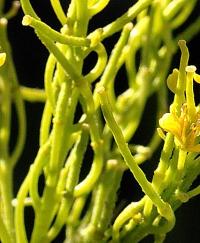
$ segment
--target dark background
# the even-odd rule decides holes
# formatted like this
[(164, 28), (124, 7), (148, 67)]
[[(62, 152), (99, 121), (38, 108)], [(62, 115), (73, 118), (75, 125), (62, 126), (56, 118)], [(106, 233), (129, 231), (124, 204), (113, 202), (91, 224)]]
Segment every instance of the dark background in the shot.
[[(22, 26), (21, 22), (23, 15), (22, 11), (20, 10), (17, 16), (9, 22), (8, 31), (10, 41), (12, 46), (14, 59), (19, 80), (21, 84), (31, 87), (43, 88), (43, 74), (48, 53), (43, 45), (39, 41), (31, 28)], [(176, 211), (177, 221), (176, 225), (172, 232), (170, 232), (165, 242), (168, 243), (198, 243), (200, 234), (199, 215), (200, 217), (199, 197), (196, 197)], [(28, 170), (30, 163), (32, 163), (38, 150), (38, 134), (43, 106), (40, 104), (34, 104), (26, 103), (27, 121), (28, 130), (26, 143), (24, 152), (15, 170), (15, 194)], [(128, 7), (132, 5), (133, 1), (129, 0), (124, 1), (120, 0), (111, 0), (110, 4), (102, 13), (97, 15), (91, 22), (90, 26), (90, 30), (103, 26), (122, 14)], [(32, 3), (36, 11), (43, 21), (49, 24), (55, 29), (59, 29), (60, 27), (59, 23), (54, 14), (49, 3), (49, 0), (34, 0)], [(137, 185), (129, 172), (127, 172), (123, 178), (122, 182), (123, 188), (119, 193), (121, 198), (123, 198), (126, 202), (139, 199), (141, 195), (141, 191)], [(138, 143), (145, 144), (149, 138), (146, 134), (152, 123), (148, 120), (153, 114), (148, 112), (155, 106), (153, 97), (148, 103), (145, 110), (145, 125), (143, 122), (135, 138)], [(200, 58), (199, 45), (200, 39), (200, 35), (199, 33), (188, 45), (190, 52), (190, 64), (196, 65), (199, 70)], [(150, 176), (158, 161), (158, 153), (152, 160), (143, 165), (143, 169)], [(105, 42), (109, 52), (111, 50), (118, 36), (117, 34), (113, 37)], [(200, 7), (200, 0), (198, 3), (193, 14), (189, 19), (186, 25), (199, 15)], [(173, 60), (172, 67), (178, 67), (179, 59), (179, 53), (177, 53)], [(149, 243), (153, 242), (150, 236), (142, 242), (145, 243)], [(16, 136), (16, 127), (13, 126), (12, 136)], [(117, 78), (121, 80), (124, 76), (122, 71)], [(11, 1), (7, 1), (7, 9), (9, 6)], [(199, 96), (199, 90), (196, 90), (197, 96)], [(62, 242), (60, 237), (56, 242)], [(26, 223), (31, 225), (30, 220)], [(31, 211), (27, 213), (31, 216)], [(87, 64), (90, 66), (91, 62)]]

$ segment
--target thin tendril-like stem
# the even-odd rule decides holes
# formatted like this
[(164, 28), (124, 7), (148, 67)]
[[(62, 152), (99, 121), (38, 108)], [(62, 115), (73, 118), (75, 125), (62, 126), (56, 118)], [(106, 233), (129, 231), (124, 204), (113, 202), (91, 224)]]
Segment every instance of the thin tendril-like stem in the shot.
[(31, 102), (42, 102), (42, 103), (46, 101), (46, 95), (44, 90), (42, 89), (33, 88), (29, 88), (24, 86), (21, 86), (20, 89), (21, 94), (24, 100)]
[(58, 19), (62, 25), (66, 24), (67, 20), (66, 14), (64, 12), (61, 5), (59, 0), (50, 0), (52, 7)]
[(102, 87), (98, 90), (100, 98), (101, 105), (105, 119), (112, 132), (119, 149), (127, 164), (129, 168), (145, 193), (152, 201), (157, 207), (162, 216), (167, 218), (168, 220), (173, 221), (174, 216), (171, 207), (164, 202), (160, 197), (158, 193), (154, 190), (153, 186), (148, 181), (144, 173), (135, 162), (127, 145), (124, 138), (121, 130), (117, 124), (112, 114), (112, 111), (104, 88)]
[[(112, 52), (106, 67), (102, 76), (98, 84), (103, 86), (108, 87), (113, 80), (116, 73), (117, 72), (116, 67), (122, 51), (124, 47), (127, 43), (128, 38), (131, 30), (132, 30), (133, 26), (131, 23), (128, 23), (123, 29), (123, 30), (119, 39)], [(96, 108), (97, 106), (97, 96), (98, 98), (97, 91), (97, 87), (94, 92), (94, 97)]]
[(17, 243), (22, 243), (20, 242), (27, 243), (28, 243), (28, 241), (26, 233), (24, 217), (24, 206), (25, 200), (28, 194), (29, 186), (29, 176), (27, 175), (18, 193), (17, 198), (17, 205), (15, 209), (15, 223), (16, 235), (16, 239)]
[(129, 8), (127, 12), (120, 17), (116, 19), (116, 20), (104, 27), (103, 28), (103, 33), (101, 39), (102, 40), (108, 37), (121, 30), (124, 26), (126, 24), (132, 21), (136, 16), (150, 5), (153, 1), (154, 0), (143, 0), (139, 1), (130, 8)]
[[(186, 42), (180, 39), (179, 44), (181, 51), (181, 57), (179, 71), (177, 86), (176, 92), (174, 100), (174, 105), (176, 110), (180, 113), (181, 107), (185, 99), (184, 94), (186, 83), (186, 78), (185, 69), (188, 64), (189, 54), (186, 44)], [(179, 113), (178, 115), (180, 115)]]
[(139, 202), (135, 203), (134, 202), (130, 204), (124, 209), (123, 210), (118, 216), (115, 220), (114, 224), (113, 225), (113, 235), (114, 239), (118, 239), (119, 237), (119, 232), (120, 228), (124, 225), (125, 222), (131, 218), (140, 211), (143, 206), (144, 202), (145, 201), (141, 201), (138, 203)]
[(107, 5), (110, 1), (111, 0), (99, 0), (99, 1), (90, 7), (89, 8), (89, 12), (90, 16), (93, 16), (102, 11)]
[(21, 5), (23, 10), (26, 15), (29, 15), (37, 19), (40, 19), (34, 10), (29, 0), (21, 0), (20, 3), (21, 1)]
[(66, 35), (67, 34), (63, 35), (63, 34), (56, 31), (51, 28), (46, 24), (43, 22), (28, 15), (25, 15), (22, 22), (23, 25), (27, 26), (27, 25), (32, 27), (36, 30), (41, 32), (48, 36), (51, 40), (64, 44), (78, 46), (84, 46), (89, 47), (90, 45), (90, 40), (86, 38), (79, 37)]
[(3, 241), (1, 242), (12, 243), (12, 241), (10, 237), (9, 233), (5, 225), (1, 216), (0, 214), (0, 239)]

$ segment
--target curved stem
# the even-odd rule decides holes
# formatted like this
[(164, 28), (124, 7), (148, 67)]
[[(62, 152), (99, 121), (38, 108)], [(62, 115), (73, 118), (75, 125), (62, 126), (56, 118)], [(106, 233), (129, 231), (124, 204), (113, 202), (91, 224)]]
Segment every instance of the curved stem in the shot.
[(106, 65), (107, 59), (107, 55), (105, 47), (104, 48), (103, 44), (99, 43), (94, 49), (95, 52), (97, 53), (98, 57), (96, 65), (92, 69), (88, 74), (84, 76), (84, 79), (87, 81), (85, 82), (91, 83), (97, 79), (100, 76), (104, 69)]
[(10, 240), (14, 243), (15, 239), (14, 219), (14, 214), (13, 208), (11, 203), (12, 201), (13, 194), (12, 190), (13, 186), (12, 181), (12, 175), (13, 173), (12, 166), (7, 163), (7, 161), (4, 161), (0, 160), (0, 174), (1, 176), (0, 181), (1, 185), (0, 183), (1, 202), (2, 206), (0, 212), (0, 216), (3, 215), (3, 218), (6, 229), (8, 231)]
[(29, 174), (30, 181), (29, 185), (30, 189), (30, 195), (32, 199), (33, 203), (33, 206), (36, 212), (38, 207), (39, 208), (40, 208), (41, 202), (41, 198), (39, 197), (38, 190), (38, 181), (44, 167), (49, 160), (50, 146), (50, 141), (49, 141), (41, 147), (40, 148), (37, 155), (35, 160), (32, 166), (31, 165), (30, 176)]
[(49, 99), (45, 104), (45, 105), (41, 121), (40, 128), (40, 139), (39, 137), (40, 143), (39, 141), (40, 146), (41, 146), (46, 143), (49, 137), (50, 127), (52, 115), (52, 111), (51, 107), (52, 108), (50, 104)]
[(21, 5), (23, 10), (26, 15), (29, 15), (37, 19), (40, 19), (37, 15), (32, 6), (29, 0), (21, 0), (20, 3), (21, 1)]
[(15, 105), (16, 107), (18, 122), (18, 127), (19, 125), (18, 131), (18, 135), (16, 145), (11, 155), (11, 156), (10, 160), (13, 166), (16, 164), (23, 150), (26, 138), (26, 121), (25, 106), (23, 101), (19, 90), (18, 90), (14, 98)]
[(107, 123), (110, 128), (112, 132), (119, 149), (127, 164), (132, 173), (144, 192), (152, 201), (156, 206), (160, 214), (164, 217), (169, 221), (174, 220), (174, 215), (172, 210), (169, 204), (168, 204), (161, 199), (159, 194), (156, 192), (151, 183), (147, 180), (145, 175), (144, 173), (135, 162), (128, 147), (128, 146), (125, 141), (124, 137), (120, 128), (117, 124), (112, 114), (112, 111), (104, 88), (102, 87), (100, 88), (99, 89), (99, 93), (102, 110)]
[(103, 28), (103, 33), (101, 39), (102, 40), (108, 37), (121, 30), (125, 24), (126, 25), (129, 21), (130, 23), (136, 16), (150, 5), (153, 1), (154, 0), (140, 0), (131, 7), (129, 8), (127, 12), (120, 17), (116, 19), (116, 20), (104, 27)]
[(9, 233), (5, 225), (1, 216), (0, 214), (0, 238), (2, 241), (2, 243), (12, 243), (12, 241), (10, 237)]
[(27, 197), (29, 185), (29, 176), (27, 175), (17, 195), (17, 204), (15, 210), (15, 220), (16, 238), (16, 242), (19, 243), (28, 243), (28, 241), (26, 233), (24, 218), (24, 206), (26, 197)]
[(98, 0), (97, 3), (96, 3), (90, 7), (89, 8), (89, 15), (92, 16), (93, 16), (102, 11), (107, 5), (110, 1), (111, 0)]
[(67, 18), (63, 10), (59, 0), (50, 0), (51, 4), (56, 15), (61, 24), (63, 25), (67, 23)]
[(90, 40), (86, 38), (84, 38), (73, 36), (65, 35), (56, 31), (43, 22), (28, 15), (25, 15), (23, 19), (22, 24), (26, 26), (30, 26), (34, 28), (36, 31), (40, 31), (41, 32), (45, 35), (52, 40), (62, 44), (78, 46), (82, 46), (89, 47), (90, 45)]
[(113, 238), (115, 239), (119, 239), (119, 233), (120, 229), (124, 224), (124, 223), (130, 219), (142, 209), (144, 202), (144, 200), (139, 201), (141, 202), (134, 202), (130, 204), (124, 209), (123, 210), (117, 217), (114, 222), (113, 227)]
[[(107, 88), (114, 79), (115, 75), (116, 75), (117, 71), (116, 67), (120, 57), (122, 53), (122, 51), (124, 47), (127, 43), (130, 33), (133, 27), (134, 26), (130, 23), (128, 23), (128, 24), (124, 26), (123, 30), (119, 39), (117, 43), (112, 51), (111, 55), (105, 69), (100, 81), (99, 80), (98, 86), (101, 85), (106, 87)], [(94, 92), (94, 96), (95, 106), (98, 107), (98, 96), (97, 91), (98, 87), (97, 87)]]

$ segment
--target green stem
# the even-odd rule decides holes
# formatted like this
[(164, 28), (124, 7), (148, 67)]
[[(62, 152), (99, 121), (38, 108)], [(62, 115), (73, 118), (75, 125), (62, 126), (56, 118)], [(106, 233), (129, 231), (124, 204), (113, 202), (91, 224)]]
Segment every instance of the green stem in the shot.
[(96, 65), (89, 71), (89, 73), (84, 76), (84, 80), (85, 80), (89, 83), (91, 83), (97, 79), (101, 74), (103, 72), (106, 65), (107, 59), (107, 55), (106, 50), (103, 44), (100, 43), (95, 46), (94, 51), (97, 53), (98, 57)]
[[(119, 176), (118, 178), (118, 173), (116, 173), (120, 171), (120, 165), (118, 165), (118, 161), (114, 160), (109, 160), (107, 162), (105, 170), (98, 184), (97, 188), (94, 192), (94, 202), (92, 214), (90, 222), (91, 225), (101, 230), (105, 227), (106, 227), (106, 224), (102, 225), (102, 220), (103, 220), (105, 224), (106, 220), (106, 219), (103, 218), (103, 211), (104, 213), (104, 217), (108, 217), (108, 215), (105, 215), (106, 206), (107, 204), (111, 204), (110, 196), (111, 194), (113, 199), (115, 198), (115, 194), (114, 191), (118, 189), (117, 185), (118, 185), (120, 180), (117, 180), (121, 177)], [(112, 184), (110, 183), (112, 180)], [(113, 187), (115, 188), (114, 190)], [(110, 193), (113, 192), (112, 194)]]
[(40, 146), (41, 146), (46, 143), (49, 137), (50, 129), (51, 120), (52, 116), (52, 111), (51, 106), (49, 101), (50, 100), (46, 101), (42, 117), (41, 121), (40, 130), (40, 143), (39, 141)]
[(170, 158), (172, 155), (173, 150), (174, 146), (174, 138), (171, 134), (167, 134), (161, 155), (161, 156), (157, 169), (155, 170), (152, 182), (155, 189), (159, 192), (160, 192), (162, 183), (165, 177), (165, 174), (167, 170), (170, 165)]
[(38, 31), (37, 33), (39, 37), (44, 44), (47, 48), (49, 51), (49, 52), (53, 54), (57, 60), (61, 65), (66, 73), (66, 75), (69, 75), (71, 79), (77, 81), (75, 80), (80, 80), (80, 76), (76, 69), (74, 67), (64, 55), (61, 51), (51, 39), (42, 33), (43, 32)]
[(179, 43), (179, 45), (181, 49), (181, 57), (179, 71), (177, 86), (176, 92), (173, 105), (175, 105), (175, 108), (178, 114), (179, 116), (180, 114), (181, 107), (185, 99), (184, 94), (185, 89), (186, 85), (186, 76), (185, 69), (188, 64), (189, 54), (186, 44), (186, 42), (182, 40), (180, 40)]
[(90, 7), (89, 8), (89, 15), (92, 16), (93, 16), (102, 11), (107, 5), (110, 1), (111, 0), (98, 0), (100, 1), (96, 1), (98, 2), (94, 4)]
[(14, 93), (14, 98), (13, 96), (15, 107), (17, 112), (18, 126), (18, 135), (15, 147), (13, 151), (12, 152), (10, 160), (13, 167), (14, 167), (18, 160), (23, 150), (26, 138), (26, 121), (25, 106), (21, 96), (19, 87), (18, 87), (15, 94)]
[(2, 241), (2, 243), (12, 243), (12, 241), (10, 237), (9, 233), (7, 229), (1, 216), (0, 214), (0, 238)]
[(28, 15), (25, 15), (22, 22), (23, 25), (27, 26), (27, 25), (32, 27), (37, 31), (39, 31), (45, 34), (46, 35), (52, 40), (62, 44), (78, 46), (82, 46), (89, 47), (90, 45), (90, 40), (86, 38), (84, 38), (73, 36), (65, 35), (56, 31), (51, 28), (46, 24), (41, 21), (34, 18)]
[(81, 2), (78, 0), (74, 0), (75, 4), (76, 14), (76, 23), (74, 27), (74, 34), (77, 36), (85, 36), (87, 31), (89, 18), (88, 5), (88, 0), (82, 0)]
[[(70, 85), (65, 84), (67, 83), (63, 83), (61, 89), (58, 99), (55, 112), (55, 116), (53, 122), (52, 138), (51, 145), (50, 162), (49, 167), (50, 165), (50, 170), (54, 175), (57, 174), (59, 166), (58, 164), (61, 162), (60, 159), (60, 150), (62, 146), (62, 136), (64, 131), (66, 119), (66, 105), (69, 103), (71, 88), (69, 88)], [(64, 138), (67, 139), (67, 138), (68, 137)], [(67, 124), (70, 125), (72, 124)]]
[(81, 197), (77, 197), (74, 202), (70, 213), (67, 220), (68, 225), (69, 229), (71, 226), (72, 228), (77, 225), (78, 225), (80, 218), (82, 212), (86, 202), (87, 197), (83, 196)]
[(4, 10), (5, 0), (1, 0), (0, 3), (0, 17), (2, 17)]
[[(10, 9), (2, 16), (8, 20), (15, 16), (17, 15), (15, 14), (17, 14), (20, 7), (20, 2), (18, 0), (14, 0), (16, 1), (13, 1), (11, 6)], [(2, 0), (1, 1), (2, 3)]]
[(178, 12), (180, 11), (181, 7), (185, 6), (185, 4), (186, 0), (173, 0), (175, 1), (171, 1), (167, 6), (163, 12), (164, 17), (169, 21), (171, 18), (172, 20), (174, 16), (177, 15)]
[(34, 88), (30, 88), (22, 86), (21, 85), (20, 90), (21, 94), (24, 100), (31, 102), (45, 102), (46, 100), (46, 95), (44, 91), (45, 90)]
[(37, 211), (38, 208), (40, 208), (41, 202), (41, 198), (39, 197), (38, 188), (38, 183), (39, 177), (42, 173), (42, 171), (45, 166), (49, 160), (50, 148), (50, 141), (49, 141), (41, 147), (40, 148), (37, 155), (35, 160), (32, 166), (31, 167), (29, 177), (30, 178), (29, 189), (30, 197), (32, 198), (34, 210)]
[(137, 86), (136, 85), (136, 54), (142, 44), (142, 38), (146, 31), (148, 26), (149, 26), (149, 18), (150, 17), (146, 16), (145, 17), (138, 21), (134, 27), (130, 35), (130, 37), (128, 43), (128, 54), (125, 61), (126, 68), (128, 76), (129, 87), (134, 88), (134, 90)]
[(197, 0), (191, 0), (190, 2), (186, 1), (187, 2), (183, 3), (182, 8), (178, 15), (178, 16), (175, 17), (171, 22), (171, 24), (170, 24), (173, 29), (180, 27), (188, 18), (192, 12), (192, 11), (194, 8), (196, 4)]
[[(101, 85), (107, 87), (111, 84), (110, 83), (114, 81), (114, 78), (118, 70), (116, 68), (118, 62), (121, 55), (122, 51), (124, 47), (127, 43), (130, 33), (133, 27), (134, 26), (130, 23), (128, 23), (128, 24), (124, 26), (123, 30), (119, 39), (117, 43), (112, 51), (111, 55), (105, 69), (100, 81), (99, 80), (98, 86)], [(98, 98), (97, 91), (98, 88), (96, 88), (94, 92), (95, 107), (96, 105), (96, 108), (98, 104), (97, 99)]]
[(92, 94), (91, 90), (88, 84), (82, 80), (81, 81), (77, 83), (79, 89), (84, 99), (87, 111), (86, 112), (88, 117), (90, 130), (91, 140), (91, 146), (93, 147), (94, 153), (94, 158), (91, 169), (89, 173), (85, 179), (75, 187), (74, 195), (77, 196), (81, 196), (81, 195), (89, 192), (92, 188), (96, 182), (99, 177), (103, 167), (103, 143), (101, 139), (100, 130), (100, 122), (96, 111)]
[(28, 243), (28, 241), (26, 233), (24, 217), (24, 208), (25, 200), (28, 194), (29, 182), (29, 175), (27, 175), (17, 195), (17, 204), (15, 210), (15, 220), (16, 238), (16, 242), (19, 243)]
[(177, 166), (178, 172), (182, 174), (183, 173), (186, 159), (187, 153), (186, 151), (180, 149), (179, 152), (179, 154)]
[(45, 69), (44, 78), (44, 82), (45, 90), (49, 105), (51, 105), (52, 112), (53, 111), (55, 111), (55, 99), (53, 89), (53, 85), (54, 71), (56, 64), (56, 60), (53, 54), (50, 54), (47, 61)]
[(8, 232), (9, 232), (11, 242), (15, 243), (15, 237), (14, 218), (14, 214), (13, 208), (11, 202), (12, 202), (13, 194), (12, 190), (13, 186), (12, 181), (12, 176), (13, 172), (12, 168), (8, 163), (4, 161), (0, 161), (0, 171), (1, 177), (0, 181), (1, 183), (0, 188), (2, 204), (2, 210), (1, 214), (3, 215), (3, 219)]
[(20, 3), (21, 1), (21, 5), (23, 10), (26, 15), (29, 15), (37, 19), (39, 19), (39, 18), (36, 13), (32, 7), (32, 6), (29, 0), (21, 0)]
[(120, 235), (119, 230), (120, 232), (120, 228), (124, 225), (124, 223), (130, 219), (142, 209), (144, 202), (144, 200), (142, 200), (139, 202), (134, 203), (134, 202), (130, 204), (124, 209), (123, 210), (118, 216), (115, 220), (113, 226), (113, 237), (115, 240), (119, 239)]
[[(13, 210), (11, 202), (13, 197), (13, 181), (12, 183), (13, 168), (15, 164), (21, 153), (24, 144), (26, 128), (25, 123), (25, 118), (23, 102), (19, 93), (18, 83), (16, 74), (13, 63), (11, 53), (11, 49), (7, 37), (7, 20), (1, 17), (0, 22), (0, 41), (2, 50), (6, 53), (6, 61), (0, 71), (1, 94), (2, 98), (0, 109), (1, 116), (0, 117), (0, 164), (1, 184), (0, 188), (2, 200), (2, 214), (5, 221), (5, 228), (6, 226), (10, 235), (11, 242), (15, 242), (15, 234), (14, 219)], [(10, 157), (10, 151), (9, 144), (11, 125), (11, 106), (12, 98), (16, 107), (19, 126), (19, 128), (16, 146)], [(21, 126), (23, 126), (24, 124), (23, 131)]]
[(194, 197), (200, 194), (200, 186), (197, 186), (197, 187), (187, 192), (187, 194), (189, 197), (190, 198)]
[(58, 19), (62, 25), (63, 25), (67, 23), (67, 19), (66, 15), (63, 10), (59, 0), (50, 0), (52, 7)]
[(175, 220), (174, 219), (174, 215), (172, 210), (170, 206), (161, 199), (159, 195), (154, 189), (151, 183), (147, 180), (145, 175), (144, 173), (135, 162), (127, 145), (121, 130), (117, 124), (112, 114), (112, 110), (111, 110), (109, 102), (105, 92), (105, 90), (102, 86), (102, 88), (99, 88), (99, 93), (102, 110), (107, 123), (110, 128), (112, 132), (119, 149), (127, 164), (129, 168), (138, 182), (142, 189), (145, 193), (152, 201), (156, 206), (157, 207), (160, 214), (168, 220), (171, 221)]
[(200, 27), (200, 17), (199, 17), (193, 22), (185, 29), (179, 34), (178, 35), (175, 40), (175, 43), (179, 41), (180, 40), (186, 40), (188, 42), (199, 33)]
[(136, 16), (150, 5), (153, 1), (154, 0), (140, 0), (131, 7), (129, 8), (127, 12), (120, 17), (116, 19), (116, 20), (104, 27), (103, 28), (103, 33), (101, 38), (102, 40), (108, 37), (121, 30), (127, 23), (132, 21)]
[[(2, 78), (4, 90), (4, 104), (8, 107), (4, 107), (5, 109), (3, 113), (4, 122), (3, 123), (5, 127), (4, 136), (6, 135), (3, 146), (0, 146), (0, 149), (4, 148), (4, 151), (6, 145), (8, 151), (8, 142), (10, 131), (10, 114), (11, 114), (9, 106), (11, 105), (11, 97), (13, 98), (14, 104), (16, 109), (18, 122), (18, 135), (16, 144), (12, 153), (10, 157), (10, 162), (8, 162), (12, 164), (13, 168), (21, 154), (21, 153), (24, 146), (26, 130), (25, 109), (23, 101), (20, 93), (17, 76), (15, 71), (14, 64), (12, 59), (11, 50), (7, 36), (7, 20), (3, 18), (4, 19), (0, 19), (0, 41), (2, 48), (6, 53), (6, 62), (1, 69), (0, 74), (0, 81)], [(5, 113), (6, 110), (6, 115)]]
[(67, 173), (66, 184), (65, 188), (63, 188), (63, 191), (66, 190), (66, 194), (65, 194), (60, 206), (55, 222), (51, 228), (48, 233), (48, 239), (50, 240), (54, 239), (61, 229), (66, 221), (66, 219), (69, 213), (69, 211), (72, 205), (73, 199), (73, 191), (78, 181), (81, 166), (83, 158), (87, 145), (88, 140), (88, 136), (86, 131), (84, 131), (80, 138), (75, 145), (70, 154), (67, 160), (67, 164), (69, 164), (69, 168)]
[(186, 69), (187, 74), (186, 83), (186, 100), (187, 104), (188, 114), (190, 121), (191, 122), (195, 121), (196, 113), (195, 101), (194, 96), (193, 84), (193, 80), (194, 74), (196, 70), (196, 67), (194, 66), (187, 66)]
[(43, 195), (41, 207), (37, 210), (35, 217), (35, 222), (31, 237), (31, 243), (44, 243), (45, 241), (48, 230), (53, 219), (55, 210), (57, 206), (57, 196), (58, 196), (55, 192), (55, 187), (50, 186), (46, 185), (45, 188)]

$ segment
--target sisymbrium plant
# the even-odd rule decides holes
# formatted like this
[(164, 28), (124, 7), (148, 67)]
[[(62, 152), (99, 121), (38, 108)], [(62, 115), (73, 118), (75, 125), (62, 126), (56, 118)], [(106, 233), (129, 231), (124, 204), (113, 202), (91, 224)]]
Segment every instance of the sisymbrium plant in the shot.
[[(27, 27), (31, 27), (49, 53), (45, 68), (43, 89), (30, 88), (21, 86), (17, 77), (7, 34), (7, 23), (17, 12), (20, 3), (14, 1), (10, 11), (4, 12), (4, 1), (0, 0), (0, 210), (0, 238), (2, 243), (45, 243), (52, 242), (59, 236), (61, 231), (65, 231), (64, 243), (106, 243), (129, 242), (136, 243), (152, 234), (156, 243), (163, 243), (168, 232), (172, 230), (175, 224), (175, 212), (181, 205), (200, 193), (200, 186), (193, 188), (193, 183), (200, 173), (200, 108), (195, 102), (193, 82), (200, 83), (200, 76), (196, 72), (196, 67), (189, 64), (189, 52), (186, 44), (199, 30), (200, 18), (183, 28), (179, 28), (187, 21), (197, 3), (197, 0), (138, 0), (122, 15), (108, 25), (89, 31), (89, 25), (92, 18), (105, 9), (110, 0), (74, 0), (68, 1), (50, 0), (51, 6), (60, 24), (60, 29), (55, 30), (42, 20), (42, 16), (38, 16), (29, 0), (21, 0), (21, 6), (24, 13), (22, 24)], [(40, 102), (44, 104), (39, 134), (39, 148), (36, 156), (16, 195), (13, 192), (13, 172), (16, 164), (20, 159), (26, 140), (26, 121), (25, 102)], [(157, 107), (155, 111), (155, 131), (151, 131), (152, 137), (147, 145), (140, 144), (133, 138), (142, 120), (145, 107), (152, 95), (156, 97)], [(140, 199), (125, 205), (121, 202), (117, 191), (123, 190), (122, 177), (129, 169), (144, 194)], [(159, 146), (163, 147), (151, 180), (148, 179), (140, 165), (150, 159)], [(25, 219), (26, 215), (25, 207), (31, 207), (34, 213), (33, 226), (29, 236)], [(13, 108), (15, 110), (18, 128), (15, 146), (11, 147)], [(115, 90), (120, 84), (117, 75), (122, 68), (127, 72), (120, 82), (128, 82), (127, 88), (120, 93)], [(169, 75), (173, 55), (180, 49), (180, 65)], [(84, 65), (90, 53), (96, 53), (96, 62), (92, 61), (93, 67), (85, 74)], [(118, 38), (110, 54), (104, 41), (118, 32)], [(171, 104), (168, 108), (167, 93), (168, 87), (175, 96)], [(44, 182), (41, 189), (41, 177)], [(79, 116), (77, 120), (77, 110), (79, 110)], [(134, 192), (134, 187), (128, 189)], [(87, 155), (90, 150), (90, 159)]]

